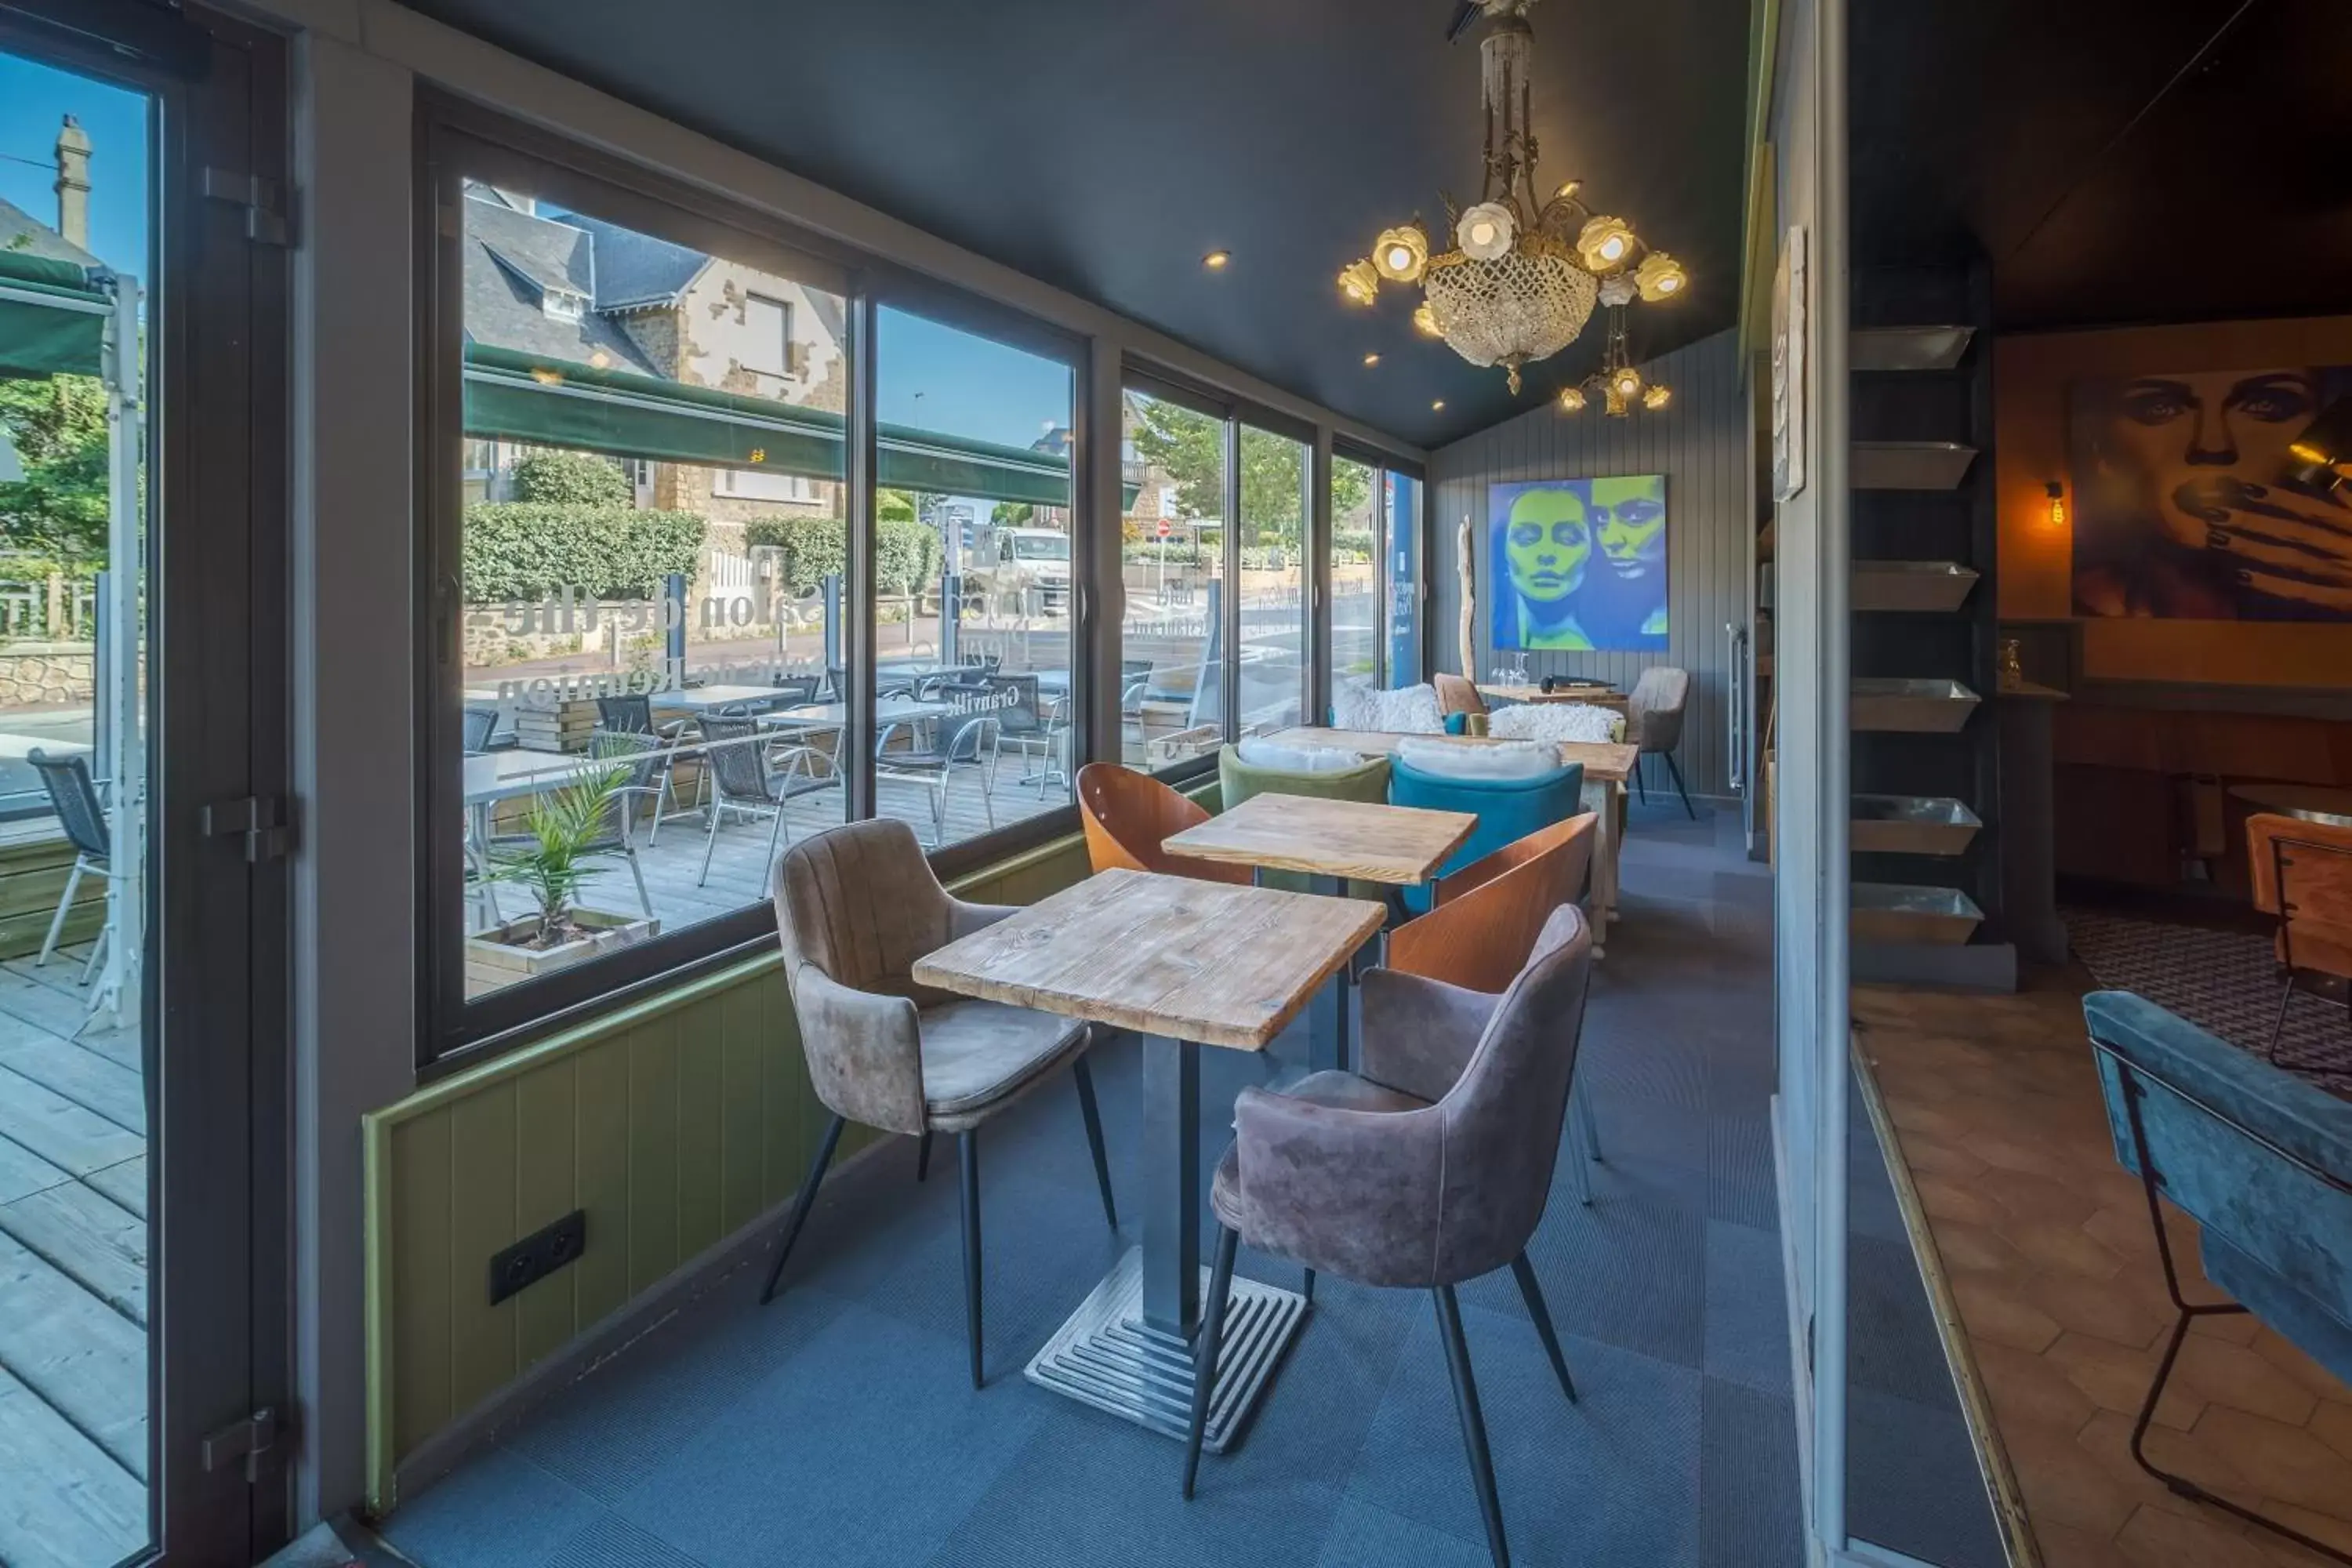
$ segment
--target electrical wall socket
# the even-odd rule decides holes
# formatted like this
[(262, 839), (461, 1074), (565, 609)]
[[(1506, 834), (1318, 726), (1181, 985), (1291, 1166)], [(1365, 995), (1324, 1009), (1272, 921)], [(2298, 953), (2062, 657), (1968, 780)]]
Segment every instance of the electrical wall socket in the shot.
[(586, 1243), (584, 1211), (576, 1210), (494, 1255), (488, 1268), (489, 1303), (494, 1306), (575, 1260), (583, 1253)]

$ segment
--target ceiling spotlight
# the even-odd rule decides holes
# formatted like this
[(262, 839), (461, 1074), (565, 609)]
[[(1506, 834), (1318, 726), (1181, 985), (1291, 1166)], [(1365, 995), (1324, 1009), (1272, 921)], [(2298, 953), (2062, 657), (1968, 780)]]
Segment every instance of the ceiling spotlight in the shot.
[(1381, 356), (1377, 353), (1368, 353), (1363, 356), (1362, 363), (1367, 367), (1377, 365), (1380, 362)]
[(1432, 407), (1433, 412), (1441, 411), (1446, 406), (1443, 399), (1433, 401)]
[(1202, 266), (1211, 270), (1222, 270), (1231, 262), (1231, 253), (1223, 249), (1216, 249), (1206, 253), (1202, 259)]

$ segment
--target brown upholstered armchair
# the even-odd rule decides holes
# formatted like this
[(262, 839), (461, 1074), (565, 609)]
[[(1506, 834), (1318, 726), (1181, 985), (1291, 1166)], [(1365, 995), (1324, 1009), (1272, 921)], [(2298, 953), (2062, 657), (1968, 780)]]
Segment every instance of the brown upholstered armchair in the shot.
[(1235, 1101), (1235, 1142), (1216, 1171), (1211, 1198), (1221, 1228), (1196, 1359), (1195, 1396), (1182, 1489), (1192, 1495), (1237, 1244), (1369, 1285), (1431, 1289), (1446, 1349), (1466, 1447), (1496, 1563), (1508, 1563), (1500, 1510), (1455, 1296), (1455, 1285), (1509, 1264), (1565, 1394), (1573, 1402), (1575, 1390), (1525, 1247), (1546, 1207), (1572, 1079), (1590, 968), (1590, 933), (1580, 910), (1566, 905), (1551, 913), (1526, 963), (1499, 998), (1385, 969), (1364, 975), (1360, 1073), (1317, 1072), (1282, 1094), (1245, 1088)]
[(775, 865), (774, 900), (784, 964), (813, 1088), (833, 1115), (786, 1226), (761, 1300), (771, 1300), (847, 1120), (920, 1139), (918, 1176), (924, 1174), (932, 1133), (950, 1132), (959, 1140), (971, 1370), (975, 1388), (982, 1383), (981, 1217), (977, 1141), (979, 1127), (1067, 1065), (1076, 1081), (1107, 1219), (1116, 1231), (1117, 1220), (1096, 1099), (1084, 1053), (1090, 1042), (1087, 1025), (1053, 1015), (938, 991), (914, 984), (910, 972), (916, 960), (1014, 912), (1010, 907), (978, 905), (954, 899), (940, 885), (908, 825), (879, 817), (832, 828), (787, 849)]
[[(1640, 757), (1659, 753), (1664, 759), (1688, 816), (1696, 820), (1675, 752), (1679, 743), (1690, 685), (1689, 672), (1678, 668), (1658, 665), (1644, 668), (1629, 697), (1626, 739), (1638, 744)], [(1635, 782), (1645, 803), (1646, 787), (1636, 766)]]
[(2304, 976), (2326, 975), (2352, 981), (2352, 828), (2273, 814), (2257, 814), (2247, 818), (2249, 860), (2256, 908), (2280, 918), (2273, 948), (2285, 984), (2268, 1046), (2268, 1056), (2275, 1062), (2289, 1005)]

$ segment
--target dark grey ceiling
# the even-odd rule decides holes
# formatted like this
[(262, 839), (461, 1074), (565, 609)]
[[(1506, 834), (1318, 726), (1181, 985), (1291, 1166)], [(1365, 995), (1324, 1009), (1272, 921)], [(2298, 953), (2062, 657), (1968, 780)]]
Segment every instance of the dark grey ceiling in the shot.
[(1853, 8), (1853, 197), (1858, 254), (1865, 260), (1937, 259), (1973, 247), (1991, 260), (1996, 322), (2021, 330), (2352, 310), (2352, 5), (2344, 0), (1863, 0)]
[[(408, 0), (420, 10), (1159, 329), (1276, 384), (1411, 441), (1433, 447), (1510, 416), (1592, 367), (1598, 331), (1535, 373), (1514, 401), (1500, 373), (1475, 369), (1410, 329), (1408, 301), (1393, 292), (1369, 312), (1343, 305), (1331, 279), (1385, 225), (1419, 213), (1442, 223), (1437, 192), (1475, 195), (1479, 172), (1478, 63), (1474, 38), (1443, 44), (1454, 0)], [(1692, 291), (1675, 305), (1636, 308), (1633, 350), (1661, 353), (1732, 323), (1738, 295), (1748, 0), (1547, 0), (1536, 7), (1535, 121), (1548, 179), (1582, 178), (1588, 198), (1690, 266)], [(1199, 258), (1220, 247), (1234, 255), (1223, 275), (1204, 273)]]

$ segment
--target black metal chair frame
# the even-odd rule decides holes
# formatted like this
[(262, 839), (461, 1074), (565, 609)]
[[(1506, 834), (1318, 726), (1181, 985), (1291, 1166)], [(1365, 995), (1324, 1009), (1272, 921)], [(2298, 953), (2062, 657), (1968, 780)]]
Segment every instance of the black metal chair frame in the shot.
[[(649, 693), (619, 693), (596, 697), (600, 730), (614, 733), (640, 733), (653, 736), (664, 743), (664, 755), (658, 765), (658, 784), (647, 840), (649, 847), (657, 843), (659, 826), (667, 817), (688, 814), (677, 808), (674, 772), (680, 759), (698, 757), (694, 749), (680, 743), (694, 721), (682, 718), (656, 723), (652, 715)], [(698, 777), (697, 811), (709, 811), (707, 772)], [(633, 721), (642, 718), (643, 729), (635, 722), (616, 722), (616, 714)]]
[[(2280, 837), (2271, 839), (2273, 881), (2280, 907), (2281, 964), (2285, 971), (2284, 986), (2266, 1052), (2267, 1059), (2276, 1066), (2284, 1022), (2296, 990), (2300, 972), (2293, 958), (2293, 905), (2288, 895), (2286, 875), (2291, 862), (2284, 852), (2290, 848), (2307, 850), (2352, 859), (2352, 848), (2314, 840)], [(2352, 1074), (2352, 1062), (2343, 1067), (2321, 1064), (2299, 1069), (2323, 1075), (2335, 1076)], [(2352, 978), (2346, 978), (2346, 1003), (2347, 1024), (2352, 1024)]]
[(1001, 726), (994, 713), (963, 718), (943, 747), (936, 751), (912, 751), (891, 755), (886, 749), (900, 729), (913, 729), (912, 721), (896, 721), (883, 725), (875, 743), (876, 779), (923, 784), (930, 793), (935, 834), (929, 847), (937, 848), (944, 841), (948, 788), (956, 765), (966, 763), (978, 770), (988, 827), (994, 830), (992, 795), (1001, 744)]
[[(788, 805), (794, 797), (841, 784), (842, 781), (831, 756), (808, 744), (785, 746), (780, 758), (771, 752), (772, 738), (759, 733), (757, 718), (748, 713), (715, 712), (705, 724), (701, 750), (712, 794), (707, 810), (706, 847), (697, 886), (706, 886), (720, 822), (730, 809), (741, 814), (765, 813), (773, 817), (761, 897), (770, 896), (779, 840), (789, 846)], [(758, 795), (729, 787), (727, 769), (738, 765), (734, 753), (748, 753), (751, 764), (760, 770), (762, 786)], [(711, 734), (711, 722), (723, 726), (746, 725), (744, 735), (730, 737)]]
[(2251, 1310), (2234, 1301), (2193, 1303), (2185, 1299), (2159, 1200), (2165, 1183), (2149, 1147), (2141, 1104), (2149, 1082), (2255, 1142), (2281, 1161), (2340, 1193), (2352, 1196), (2352, 1184), (2291, 1152), (2170, 1081), (2161, 1078), (2094, 1037), (2090, 1044), (2117, 1068), (2144, 1195), (2168, 1293), (2179, 1316), (2131, 1432), (2130, 1453), (2139, 1467), (2178, 1496), (2210, 1506), (2272, 1531), (2332, 1561), (2352, 1564), (2352, 1554), (2316, 1540), (2284, 1523), (2217, 1495), (2187, 1478), (2157, 1467), (2147, 1456), (2143, 1444), (2192, 1322), (2201, 1317), (2247, 1314)]

